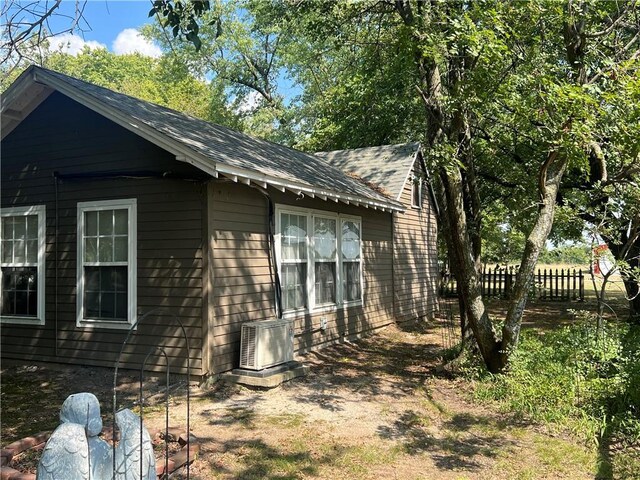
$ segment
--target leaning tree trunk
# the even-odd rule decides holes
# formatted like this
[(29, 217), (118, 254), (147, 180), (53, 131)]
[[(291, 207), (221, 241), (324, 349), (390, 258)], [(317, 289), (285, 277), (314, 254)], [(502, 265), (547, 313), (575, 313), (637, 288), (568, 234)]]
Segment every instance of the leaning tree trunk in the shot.
[(519, 338), (522, 317), (533, 278), (538, 257), (544, 246), (552, 227), (557, 196), (562, 178), (567, 166), (567, 158), (555, 151), (550, 153), (540, 172), (540, 188), (541, 200), (537, 219), (527, 239), (516, 281), (513, 287), (512, 299), (502, 331), (502, 338), (500, 352), (501, 359), (499, 363), (502, 367), (506, 366), (510, 353), (516, 348)]

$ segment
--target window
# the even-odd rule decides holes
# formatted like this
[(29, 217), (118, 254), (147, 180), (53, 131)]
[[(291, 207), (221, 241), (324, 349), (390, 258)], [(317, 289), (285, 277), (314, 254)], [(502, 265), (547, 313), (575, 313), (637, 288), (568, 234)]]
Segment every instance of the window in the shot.
[(411, 197), (412, 207), (418, 208), (422, 208), (422, 182), (419, 176), (414, 176), (412, 180), (412, 186)]
[(343, 297), (344, 302), (351, 302), (358, 301), (362, 298), (361, 279), (361, 260), (362, 262), (361, 249), (360, 222), (353, 220), (342, 220), (342, 240), (341, 244)]
[(1, 305), (0, 309), (2, 321), (6, 323), (22, 323), (43, 325), (45, 320), (45, 235), (46, 219), (44, 206), (6, 208), (1, 210), (0, 237)]
[(118, 328), (127, 327), (134, 321), (136, 313), (136, 199), (131, 199), (78, 203), (78, 259), (77, 280), (78, 286), (77, 303), (78, 325), (95, 325)]
[(314, 215), (313, 246), (315, 288), (315, 306), (336, 304), (337, 247), (336, 228), (336, 219), (316, 216)]
[(283, 311), (287, 311), (306, 308), (308, 306), (306, 285), (307, 277), (307, 246), (306, 242), (307, 232), (307, 216), (284, 213), (280, 216), (281, 238), (281, 265), (282, 303)]
[(282, 290), (282, 312), (311, 311), (362, 302), (362, 287), (361, 222), (359, 218), (340, 215), (327, 212), (279, 206), (277, 210), (276, 245)]

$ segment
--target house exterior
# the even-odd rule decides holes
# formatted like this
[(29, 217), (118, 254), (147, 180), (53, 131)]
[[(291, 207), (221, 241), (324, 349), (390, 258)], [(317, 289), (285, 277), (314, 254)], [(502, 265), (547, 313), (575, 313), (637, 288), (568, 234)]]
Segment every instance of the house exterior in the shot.
[[(113, 366), (131, 326), (144, 314), (160, 308), (135, 330), (135, 341), (123, 351), (122, 367), (164, 369), (164, 354), (173, 367), (184, 370), (186, 350), (182, 331), (170, 315), (178, 317), (189, 340), (191, 371), (202, 378), (238, 367), (241, 324), (280, 317), (292, 320), (296, 353), (369, 332), (392, 322), (428, 317), (435, 307), (437, 273), (434, 210), (423, 179), (427, 175), (419, 145), (414, 144), (311, 155), (251, 137), (39, 67), (31, 67), (2, 95), (1, 196), (1, 354), (6, 359)], [(376, 173), (362, 168), (376, 160)], [(150, 354), (161, 344), (163, 355)]]

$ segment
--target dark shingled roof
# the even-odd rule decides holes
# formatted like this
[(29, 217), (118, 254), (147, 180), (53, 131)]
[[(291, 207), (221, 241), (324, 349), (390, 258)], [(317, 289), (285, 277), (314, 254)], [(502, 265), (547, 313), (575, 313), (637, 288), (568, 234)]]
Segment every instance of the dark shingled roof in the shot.
[(314, 155), (321, 157), (334, 166), (346, 172), (353, 174), (367, 182), (377, 186), (391, 198), (398, 200), (420, 147), (418, 142), (404, 144), (390, 145), (324, 152), (318, 152)]
[[(33, 70), (36, 81), (45, 84), (74, 98), (74, 91), (90, 96), (111, 112), (115, 111), (126, 116), (128, 123), (134, 127), (144, 125), (167, 137), (170, 142), (176, 142), (210, 161), (211, 167), (223, 170), (222, 165), (256, 172), (300, 186), (308, 186), (348, 196), (363, 198), (392, 209), (402, 209), (401, 205), (362, 182), (344, 173), (341, 169), (326, 162), (319, 157), (244, 134), (188, 115), (174, 110), (131, 97), (54, 71), (32, 66), (24, 74)], [(69, 86), (72, 90), (62, 91), (64, 86)]]

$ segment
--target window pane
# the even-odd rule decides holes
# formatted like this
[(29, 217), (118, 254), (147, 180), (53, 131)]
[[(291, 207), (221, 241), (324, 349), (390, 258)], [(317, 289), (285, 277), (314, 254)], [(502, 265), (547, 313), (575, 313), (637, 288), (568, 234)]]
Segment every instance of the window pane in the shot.
[(345, 260), (358, 260), (360, 257), (360, 229), (358, 223), (350, 221), (344, 221), (342, 227), (342, 242), (341, 246), (342, 252), (342, 258)]
[(85, 318), (115, 320), (127, 320), (127, 266), (110, 267), (104, 266), (93, 266), (84, 268), (85, 279), (84, 312)]
[(2, 220), (2, 239), (13, 239), (13, 231), (14, 217), (3, 217)]
[(115, 291), (115, 273), (112, 268), (106, 267), (100, 267), (100, 291), (103, 292), (107, 291), (111, 292)]
[(123, 209), (114, 211), (114, 233), (117, 235), (128, 235), (128, 223), (127, 219), (128, 215), (128, 211)]
[(26, 217), (23, 216), (19, 217), (14, 217), (14, 239), (20, 239), (24, 240), (26, 237)]
[(99, 235), (113, 235), (113, 210), (98, 211), (98, 231)]
[(116, 318), (115, 299), (115, 294), (112, 292), (101, 292), (100, 315), (101, 318)]
[(15, 240), (13, 245), (14, 253), (13, 262), (18, 263), (23, 263), (26, 261), (25, 248), (25, 240)]
[(336, 301), (336, 285), (335, 281), (336, 273), (336, 267), (335, 263), (323, 262), (315, 262), (315, 303), (318, 305), (333, 303)]
[(100, 295), (98, 291), (90, 292), (85, 291), (84, 304), (84, 317), (96, 319), (100, 317)]
[(94, 211), (85, 212), (85, 236), (98, 236), (98, 230), (97, 226), (98, 222), (98, 212)]
[(316, 260), (335, 260), (336, 256), (336, 220), (314, 217), (314, 249)]
[(2, 240), (1, 246), (2, 252), (2, 262), (5, 263), (12, 263), (13, 261), (13, 242), (9, 240)]
[(38, 241), (36, 240), (27, 240), (26, 245), (27, 252), (26, 257), (28, 263), (37, 263), (38, 245)]
[(127, 302), (127, 297), (126, 293), (116, 293), (115, 298), (115, 318), (126, 319), (127, 317), (127, 309), (128, 307)]
[(97, 262), (98, 258), (97, 249), (97, 245), (98, 239), (94, 237), (94, 238), (85, 238), (85, 243), (84, 262)]
[[(117, 292), (127, 292), (127, 284), (128, 286), (127, 277), (127, 267), (113, 267), (113, 278), (114, 290)], [(126, 297), (125, 300), (126, 303)]]
[(421, 182), (419, 179), (415, 179), (413, 184), (412, 191), (412, 206), (420, 207), (421, 205)]
[(28, 295), (27, 291), (22, 291), (16, 290), (15, 295), (15, 314), (28, 315)]
[(99, 291), (100, 287), (100, 267), (85, 267), (84, 271), (85, 273), (85, 291)]
[(27, 239), (38, 239), (38, 219), (37, 215), (30, 215), (26, 217), (27, 219)]
[(282, 303), (283, 311), (304, 308), (307, 306), (306, 286), (307, 268), (306, 263), (299, 263), (295, 264), (286, 264), (282, 265)]
[(99, 237), (98, 246), (98, 262), (113, 262), (113, 237)]
[(343, 284), (344, 286), (343, 293), (345, 301), (353, 301), (361, 299), (360, 272), (360, 262), (343, 262)]
[(2, 269), (2, 314), (7, 315), (31, 316), (35, 317), (37, 313), (37, 267), (19, 267), (13, 268), (9, 267)]
[(307, 253), (306, 240), (307, 235), (306, 228), (306, 216), (286, 214), (281, 214), (281, 228), (282, 260), (303, 260), (307, 258), (306, 251)]
[(114, 256), (113, 261), (127, 261), (128, 257), (128, 237), (114, 237)]

